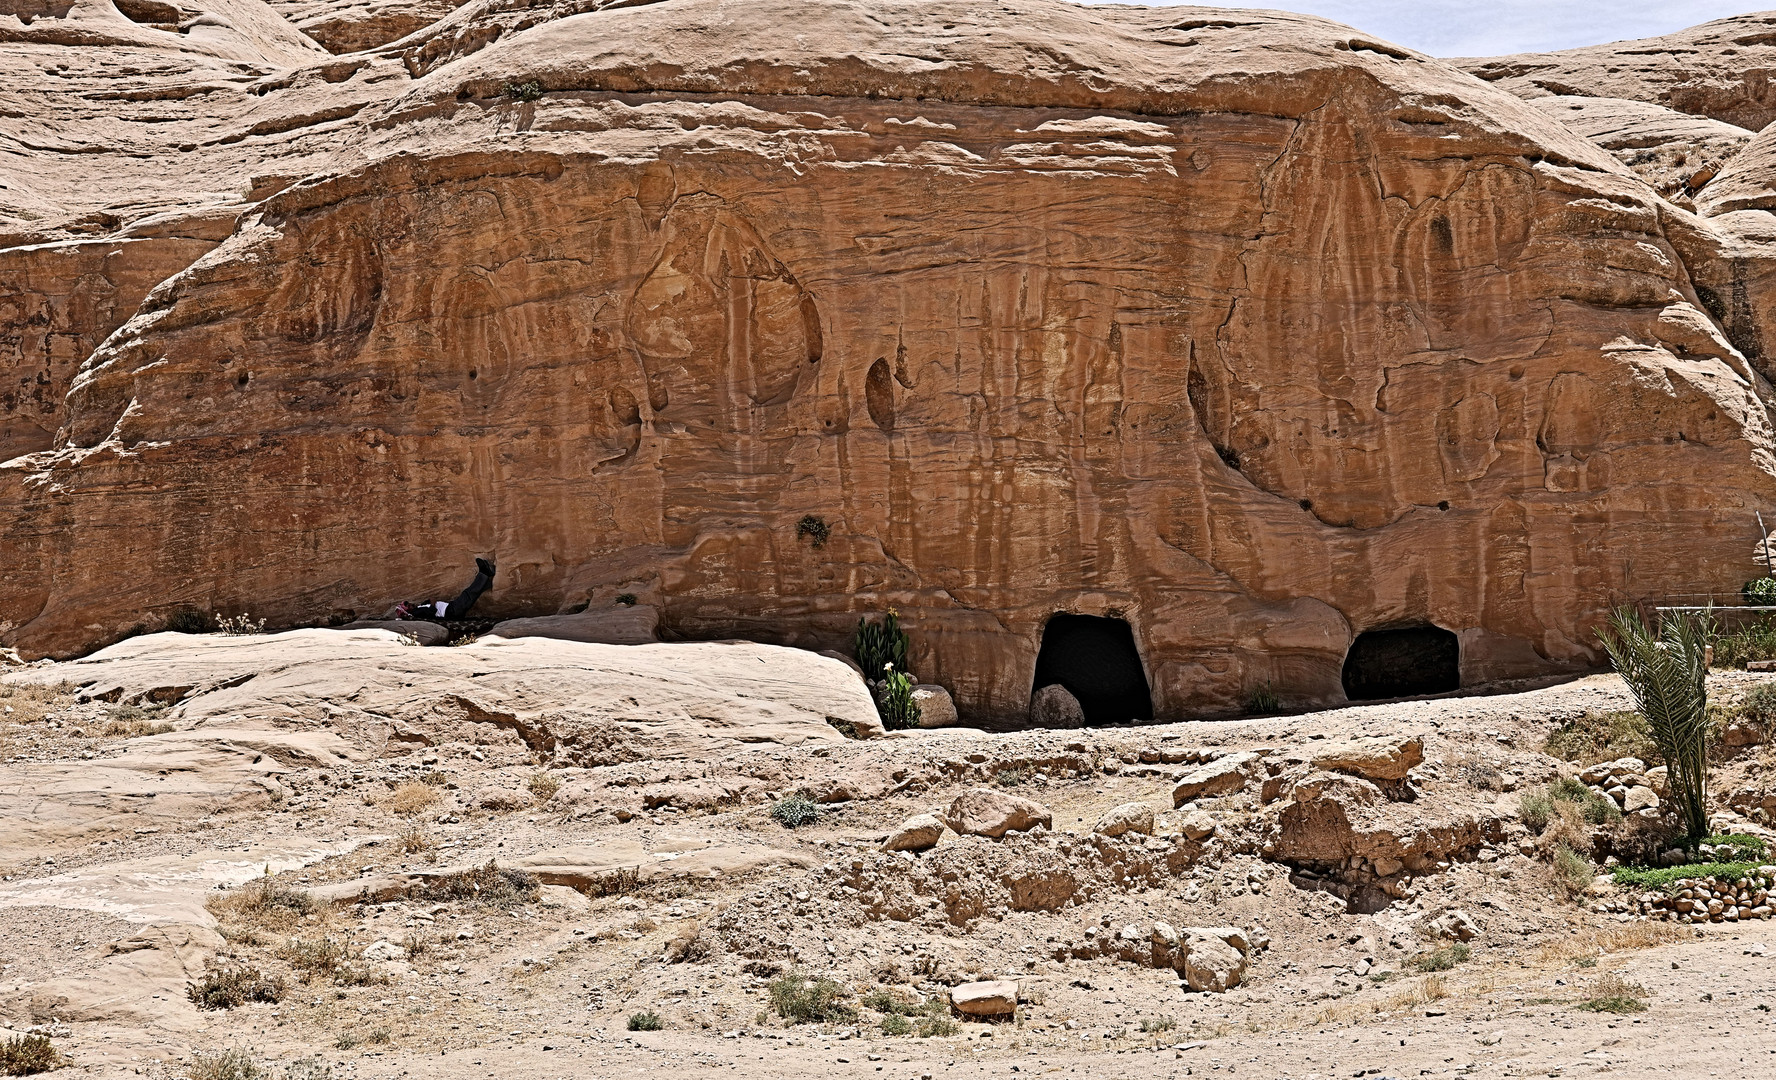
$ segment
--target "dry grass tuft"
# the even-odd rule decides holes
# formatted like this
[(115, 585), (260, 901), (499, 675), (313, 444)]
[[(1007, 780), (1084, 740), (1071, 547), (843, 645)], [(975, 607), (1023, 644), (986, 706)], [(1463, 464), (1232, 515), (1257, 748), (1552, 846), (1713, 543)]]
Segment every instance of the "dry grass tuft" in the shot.
[(426, 851), (433, 847), (432, 837), (425, 827), (417, 823), (409, 823), (401, 828), (396, 836), (403, 852), (407, 854), (415, 854)]
[(0, 1042), (0, 1076), (26, 1076), (59, 1068), (66, 1063), (65, 1058), (54, 1046), (49, 1038), (40, 1034), (25, 1034), (12, 1037)]
[(47, 715), (74, 704), (76, 688), (71, 684), (61, 684), (54, 686), (0, 684), (0, 721), (18, 724), (41, 723)]
[(439, 797), (436, 787), (423, 783), (410, 782), (399, 785), (381, 802), (385, 810), (400, 816), (410, 816), (418, 813), (435, 804)]
[(527, 788), (539, 803), (546, 803), (557, 794), (562, 786), (561, 779), (547, 772), (539, 772), (532, 775), (527, 782)]
[(325, 922), (332, 910), (315, 900), (307, 891), (287, 887), (269, 873), (235, 890), (213, 894), (206, 900), (206, 907), (223, 925), (224, 935), (250, 935), (256, 931), (284, 931), (303, 921)]

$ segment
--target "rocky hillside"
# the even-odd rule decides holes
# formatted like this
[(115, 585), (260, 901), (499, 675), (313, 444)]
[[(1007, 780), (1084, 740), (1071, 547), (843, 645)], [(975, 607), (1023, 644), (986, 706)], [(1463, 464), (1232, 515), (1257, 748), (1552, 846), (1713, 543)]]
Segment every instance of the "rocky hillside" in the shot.
[[(1260, 693), (1300, 706), (1345, 701), (1345, 655), (1370, 630), (1420, 626), (1456, 636), (1460, 685), (1596, 666), (1591, 626), (1614, 602), (1736, 587), (1753, 572), (1754, 508), (1776, 493), (1761, 299), (1770, 241), (1750, 111), (1690, 115), (1674, 80), (1603, 88), (1646, 100), (1608, 108), (1518, 98), (1516, 76), (1491, 81), (1320, 18), (1239, 10), (936, 2), (475, 2), (460, 6), (72, 0), (0, 14), (5, 326), (0, 466), (0, 639), (32, 655), (72, 656), (192, 610), (303, 626), (378, 612), (400, 597), (454, 594), (472, 553), (498, 558), (490, 615), (540, 615), (631, 594), (659, 608), (667, 635), (831, 647), (864, 611), (896, 607), (919, 630), (913, 667), (978, 720), (1023, 716), (1045, 622), (1057, 611), (1126, 621), (1158, 716), (1229, 714)], [(1722, 162), (1709, 179), (1643, 163), (1647, 152)]]

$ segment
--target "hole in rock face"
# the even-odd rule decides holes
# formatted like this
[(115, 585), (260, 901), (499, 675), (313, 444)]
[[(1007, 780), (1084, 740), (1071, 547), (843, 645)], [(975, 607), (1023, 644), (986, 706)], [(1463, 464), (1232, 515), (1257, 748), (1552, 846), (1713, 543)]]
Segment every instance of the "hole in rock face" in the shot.
[(1417, 626), (1369, 631), (1359, 634), (1348, 652), (1343, 671), (1343, 689), (1350, 700), (1370, 700), (1447, 692), (1460, 688), (1458, 639), (1453, 632), (1434, 626)]
[(1056, 613), (1045, 627), (1031, 693), (1059, 682), (1079, 701), (1087, 725), (1097, 725), (1152, 721), (1153, 715), (1150, 691), (1129, 624), (1124, 619)]

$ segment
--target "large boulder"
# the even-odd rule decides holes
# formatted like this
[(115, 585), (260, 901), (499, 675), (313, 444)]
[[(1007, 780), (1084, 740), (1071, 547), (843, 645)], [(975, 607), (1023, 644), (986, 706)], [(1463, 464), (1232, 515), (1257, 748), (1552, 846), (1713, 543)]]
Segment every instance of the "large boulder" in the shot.
[(445, 644), (449, 640), (450, 630), (442, 624), (423, 620), (358, 620), (336, 628), (342, 631), (384, 630), (423, 646), (433, 646)]
[(1084, 726), (1084, 712), (1077, 698), (1062, 685), (1055, 683), (1040, 688), (1032, 696), (1029, 713), (1029, 722), (1035, 727), (1049, 729), (1076, 729)]
[(659, 611), (655, 606), (637, 604), (616, 606), (577, 613), (506, 620), (494, 625), (490, 635), (510, 639), (534, 637), (612, 645), (638, 645), (658, 642)]
[(1151, 835), (1154, 827), (1154, 811), (1150, 805), (1143, 803), (1127, 803), (1115, 807), (1104, 813), (1093, 827), (1093, 833), (1112, 837), (1131, 832)]
[(917, 684), (911, 696), (919, 709), (918, 727), (923, 728), (940, 728), (954, 726), (958, 721), (958, 713), (952, 697), (943, 686), (932, 684)]
[(951, 830), (961, 835), (979, 835), (997, 838), (1008, 832), (1031, 830), (1039, 825), (1045, 828), (1052, 827), (1052, 813), (1048, 808), (1032, 800), (989, 789), (976, 788), (965, 791), (954, 799), (946, 814), (946, 823)]
[(937, 845), (945, 829), (945, 823), (933, 814), (920, 814), (907, 819), (884, 841), (883, 848), (890, 851), (922, 851)]
[(1373, 780), (1400, 780), (1424, 760), (1423, 739), (1421, 735), (1358, 738), (1332, 743), (1315, 749), (1312, 758), (1313, 767), (1324, 770), (1352, 773)]
[(990, 980), (960, 984), (953, 988), (950, 994), (951, 1004), (957, 1012), (967, 1016), (994, 1017), (1012, 1015), (1016, 1011), (1019, 989), (1018, 983), (1013, 980)]

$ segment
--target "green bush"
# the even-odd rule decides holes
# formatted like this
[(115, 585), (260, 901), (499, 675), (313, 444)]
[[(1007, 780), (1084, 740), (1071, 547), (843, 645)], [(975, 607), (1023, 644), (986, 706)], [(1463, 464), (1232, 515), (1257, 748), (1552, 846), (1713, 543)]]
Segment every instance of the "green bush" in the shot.
[(899, 1036), (910, 1035), (914, 1030), (913, 1024), (906, 1016), (896, 1013), (891, 1013), (883, 1016), (879, 1026), (884, 1036)]
[(1658, 749), (1648, 734), (1644, 718), (1637, 711), (1625, 710), (1601, 712), (1588, 710), (1581, 716), (1564, 724), (1548, 736), (1544, 745), (1545, 751), (1552, 756), (1584, 765), (1630, 757), (1649, 760), (1657, 756)]
[(1703, 620), (1677, 615), (1664, 621), (1656, 637), (1632, 609), (1622, 608), (1613, 615), (1609, 626), (1600, 630), (1598, 635), (1646, 722), (1648, 733), (1668, 768), (1667, 784), (1671, 799), (1680, 811), (1692, 842), (1708, 834), (1707, 807), (1708, 747), (1711, 733), (1704, 658), (1709, 626)]
[(166, 620), (165, 629), (170, 632), (190, 634), (201, 634), (211, 632), (214, 628), (214, 623), (209, 616), (191, 609), (181, 609), (170, 614)]
[(0, 1076), (25, 1076), (52, 1070), (64, 1064), (64, 1059), (48, 1037), (40, 1034), (22, 1034), (0, 1041)]
[(1776, 618), (1764, 617), (1714, 637), (1714, 666), (1718, 668), (1744, 668), (1748, 661), (1776, 659)]
[(813, 548), (819, 549), (825, 546), (830, 536), (830, 527), (822, 517), (808, 513), (798, 521), (796, 528), (798, 541), (805, 537), (810, 539)]
[(1458, 943), (1418, 956), (1409, 962), (1419, 971), (1426, 973), (1449, 971), (1472, 957), (1471, 947), (1465, 943)]
[(897, 610), (890, 608), (883, 621), (878, 623), (860, 617), (854, 638), (854, 654), (866, 680), (872, 684), (882, 681), (889, 665), (901, 672), (907, 671), (907, 655), (910, 643), (909, 635), (900, 627)]
[(1565, 844), (1561, 844), (1556, 849), (1553, 860), (1553, 866), (1558, 883), (1571, 895), (1577, 895), (1589, 887), (1593, 881), (1593, 868), (1590, 862)]
[(921, 710), (912, 697), (914, 684), (907, 675), (889, 665), (877, 693), (877, 708), (885, 730), (907, 730), (918, 726)]
[(1596, 825), (1612, 824), (1621, 820), (1622, 816), (1620, 809), (1612, 799), (1600, 794), (1576, 778), (1566, 776), (1546, 789), (1548, 797), (1556, 801), (1567, 802), (1578, 807), (1584, 820), (1589, 824)]
[(285, 988), (283, 980), (275, 976), (268, 976), (251, 967), (221, 969), (207, 973), (199, 983), (187, 983), (187, 997), (201, 1009), (215, 1010), (235, 1008), (249, 1002), (277, 1003), (282, 998)]
[(1739, 710), (1741, 714), (1759, 723), (1768, 724), (1776, 721), (1776, 684), (1764, 684), (1753, 689), (1739, 701)]
[(1272, 684), (1267, 681), (1253, 690), (1244, 703), (1245, 712), (1254, 715), (1263, 715), (1277, 712), (1280, 708), (1280, 701)]
[(634, 1013), (628, 1018), (627, 1029), (631, 1031), (655, 1031), (663, 1029), (663, 1022), (658, 1013), (650, 1010)]
[(533, 102), (543, 97), (545, 92), (540, 82), (536, 81), (528, 81), (521, 83), (507, 83), (504, 87), (504, 94), (522, 102)]
[(1545, 830), (1552, 819), (1554, 810), (1552, 797), (1545, 791), (1528, 792), (1522, 796), (1519, 803), (1519, 817), (1534, 834), (1539, 835)]
[(1769, 606), (1776, 605), (1776, 577), (1764, 576), (1747, 581), (1742, 588), (1742, 595), (1746, 603), (1753, 606)]
[(797, 971), (791, 971), (769, 983), (769, 995), (771, 1006), (779, 1016), (797, 1024), (803, 1023), (848, 1022), (856, 1019), (857, 1009), (842, 1002), (845, 990), (837, 983), (827, 978), (811, 979)]
[(786, 827), (793, 829), (818, 822), (824, 813), (822, 807), (804, 794), (796, 793), (777, 801), (772, 807), (771, 817)]
[(1637, 890), (1658, 890), (1671, 893), (1679, 881), (1706, 878), (1735, 881), (1755, 874), (1759, 864), (1754, 862), (1724, 862), (1713, 861), (1658, 868), (1621, 866), (1612, 870), (1612, 879), (1616, 884)]

